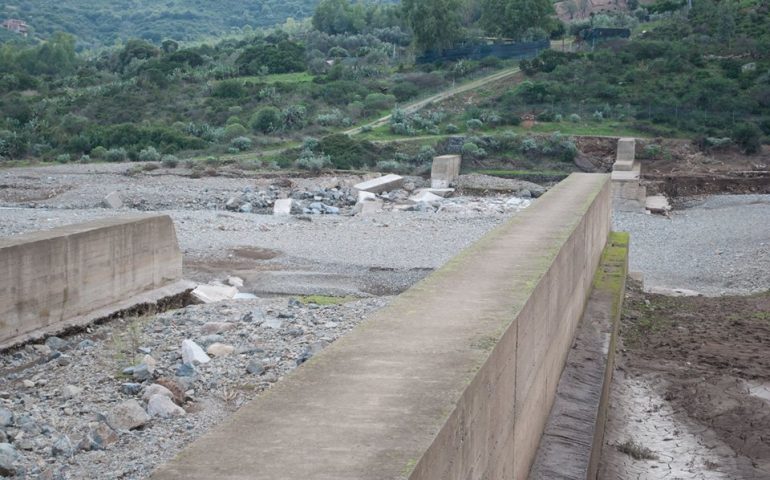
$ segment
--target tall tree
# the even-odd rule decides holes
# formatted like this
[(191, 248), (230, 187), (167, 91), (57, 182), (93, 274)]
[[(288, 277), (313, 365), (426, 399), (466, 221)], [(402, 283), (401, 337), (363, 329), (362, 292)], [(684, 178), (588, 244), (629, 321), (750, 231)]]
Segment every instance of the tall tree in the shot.
[(548, 31), (551, 23), (551, 18), (554, 13), (554, 9), (550, 0), (485, 0), (482, 7), (482, 23), (487, 31), (492, 34), (504, 36), (515, 39), (520, 39), (529, 28), (539, 28)]
[(348, 0), (321, 0), (316, 9), (312, 18), (312, 24), (318, 30), (330, 34), (351, 34), (360, 33), (366, 26), (365, 10), (364, 6), (360, 3), (351, 4)]
[(402, 6), (404, 15), (413, 31), (417, 48), (424, 50), (440, 50), (450, 47), (462, 35), (462, 0), (402, 0)]

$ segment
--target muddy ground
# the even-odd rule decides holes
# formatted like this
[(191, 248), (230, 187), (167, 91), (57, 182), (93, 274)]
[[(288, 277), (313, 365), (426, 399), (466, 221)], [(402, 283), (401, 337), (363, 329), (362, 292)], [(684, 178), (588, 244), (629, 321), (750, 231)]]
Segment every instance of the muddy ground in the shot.
[(612, 390), (600, 479), (656, 479), (660, 478), (727, 479), (770, 479), (770, 354), (770, 292), (750, 296), (694, 297), (673, 297), (644, 293), (639, 284), (632, 284), (627, 292), (621, 327), (621, 339)]

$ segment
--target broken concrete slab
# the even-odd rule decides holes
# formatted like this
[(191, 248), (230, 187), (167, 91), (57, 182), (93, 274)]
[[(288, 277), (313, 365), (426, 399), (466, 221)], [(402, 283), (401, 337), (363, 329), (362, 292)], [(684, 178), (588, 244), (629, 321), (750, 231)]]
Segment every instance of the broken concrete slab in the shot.
[(273, 209), (273, 215), (291, 215), (291, 211), (293, 203), (293, 199), (279, 199), (275, 201)]
[(198, 285), (191, 293), (192, 297), (200, 303), (212, 303), (220, 301), (227, 300), (234, 298), (237, 293), (238, 295), (238, 289), (230, 286), (210, 285), (202, 284), (204, 285)]
[(360, 192), (380, 193), (386, 191), (391, 191), (402, 187), (404, 180), (401, 176), (393, 174), (389, 174), (384, 176), (356, 184), (353, 188)]
[(455, 181), (459, 177), (460, 173), (462, 157), (459, 155), (443, 155), (434, 157), (431, 171), (431, 187), (437, 189), (444, 189), (449, 187), (451, 183)]
[(645, 206), (647, 210), (653, 213), (665, 214), (671, 210), (671, 207), (666, 197), (662, 195), (657, 195), (655, 196), (651, 196), (646, 198)]
[(415, 202), (433, 202), (442, 201), (444, 198), (424, 190), (408, 198)]
[(122, 199), (116, 191), (114, 191), (105, 196), (102, 201), (102, 205), (106, 208), (117, 209), (121, 208), (123, 205)]
[(354, 210), (355, 214), (363, 216), (366, 216), (381, 212), (383, 209), (384, 201), (377, 199), (372, 201), (367, 201), (357, 204)]

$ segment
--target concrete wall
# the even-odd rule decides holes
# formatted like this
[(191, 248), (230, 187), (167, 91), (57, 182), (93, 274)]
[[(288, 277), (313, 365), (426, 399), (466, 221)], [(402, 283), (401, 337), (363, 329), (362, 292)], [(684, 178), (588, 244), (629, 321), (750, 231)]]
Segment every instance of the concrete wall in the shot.
[(181, 278), (182, 270), (182, 259), (172, 221), (169, 216), (124, 216), (68, 226), (46, 231), (0, 239), (0, 345), (42, 329), (49, 329), (64, 321), (89, 313), (143, 292), (163, 286)]
[(554, 398), (556, 388), (610, 228), (611, 193), (608, 175), (573, 174), (503, 225), (494, 230), (309, 361), (197, 441), (153, 474), (154, 479), (376, 480), (385, 479), (431, 480), (435, 479), (494, 480), (526, 478)]

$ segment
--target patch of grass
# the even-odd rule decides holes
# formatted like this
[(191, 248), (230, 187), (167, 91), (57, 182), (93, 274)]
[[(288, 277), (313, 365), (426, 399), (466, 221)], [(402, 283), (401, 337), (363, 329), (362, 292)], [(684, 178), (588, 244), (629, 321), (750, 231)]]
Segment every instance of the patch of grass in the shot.
[(280, 83), (307, 83), (313, 81), (313, 75), (307, 72), (294, 72), (290, 73), (272, 74), (262, 76), (246, 76), (238, 78), (244, 82), (248, 81), (256, 83), (265, 83), (269, 84)]
[(348, 296), (340, 297), (336, 296), (314, 295), (310, 295), (306, 296), (301, 296), (296, 299), (303, 304), (315, 304), (320, 306), (333, 305), (337, 305), (347, 303), (353, 301), (357, 299), (356, 297)]
[(657, 460), (658, 456), (654, 451), (630, 439), (629, 439), (624, 442), (615, 446), (620, 452), (630, 456), (636, 460)]

